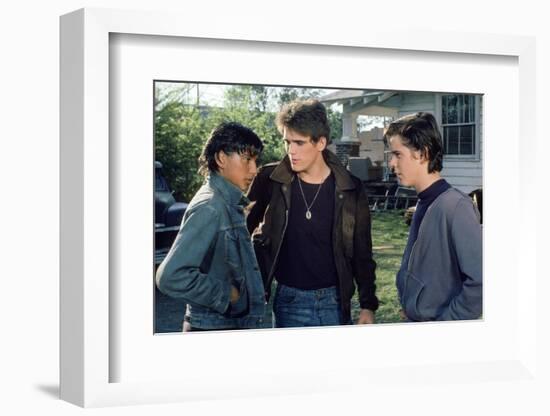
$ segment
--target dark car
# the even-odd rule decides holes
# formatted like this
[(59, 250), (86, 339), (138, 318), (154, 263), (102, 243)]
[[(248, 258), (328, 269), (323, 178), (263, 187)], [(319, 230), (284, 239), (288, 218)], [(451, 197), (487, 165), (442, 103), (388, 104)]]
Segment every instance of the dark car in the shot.
[(184, 214), (188, 204), (183, 202), (177, 202), (174, 197), (167, 182), (162, 173), (162, 164), (155, 160), (155, 265), (158, 266), (162, 261), (168, 252), (178, 232)]

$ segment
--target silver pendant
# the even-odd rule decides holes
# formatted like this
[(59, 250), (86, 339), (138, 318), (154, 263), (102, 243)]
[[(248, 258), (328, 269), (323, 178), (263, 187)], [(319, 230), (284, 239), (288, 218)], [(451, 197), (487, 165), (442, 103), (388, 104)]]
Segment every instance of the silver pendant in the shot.
[(310, 220), (312, 216), (310, 211), (308, 209), (306, 212), (306, 219)]

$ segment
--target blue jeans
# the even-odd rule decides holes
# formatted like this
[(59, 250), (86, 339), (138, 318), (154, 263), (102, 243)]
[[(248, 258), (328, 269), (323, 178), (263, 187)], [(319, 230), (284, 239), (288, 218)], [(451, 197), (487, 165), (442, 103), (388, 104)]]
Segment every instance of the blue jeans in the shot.
[(273, 327), (279, 328), (296, 327), (319, 326), (341, 325), (343, 322), (338, 292), (335, 286), (326, 288), (311, 290), (303, 290), (283, 285), (278, 282), (273, 303)]

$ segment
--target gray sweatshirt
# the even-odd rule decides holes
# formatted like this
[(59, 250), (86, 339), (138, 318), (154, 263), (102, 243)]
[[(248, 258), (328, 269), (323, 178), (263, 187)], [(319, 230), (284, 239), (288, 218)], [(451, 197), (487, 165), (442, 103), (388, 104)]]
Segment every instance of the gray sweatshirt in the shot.
[(413, 321), (478, 319), (482, 312), (482, 233), (478, 212), (469, 197), (456, 189), (451, 188), (441, 194), (429, 207), (420, 226), (418, 237), (412, 248), (408, 264), (403, 264), (397, 276), (396, 281), (400, 302), (407, 317)]

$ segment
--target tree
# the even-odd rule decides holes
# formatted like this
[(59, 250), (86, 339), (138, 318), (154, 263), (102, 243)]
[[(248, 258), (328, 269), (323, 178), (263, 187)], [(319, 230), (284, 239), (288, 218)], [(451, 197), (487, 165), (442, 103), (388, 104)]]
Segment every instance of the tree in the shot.
[(201, 184), (202, 179), (198, 172), (198, 161), (204, 141), (207, 136), (210, 127), (197, 108), (189, 106), (185, 106), (178, 102), (169, 102), (157, 113), (155, 121), (155, 159), (160, 161), (163, 165), (163, 172), (175, 195), (176, 200), (189, 201)]
[(331, 141), (340, 140), (342, 136), (343, 126), (342, 113), (335, 111), (331, 108), (327, 106), (327, 117), (329, 122), (330, 128), (331, 134)]
[(321, 94), (321, 89), (316, 89), (297, 87), (284, 87), (279, 89), (278, 90), (278, 101), (280, 108), (285, 104), (290, 102), (296, 99), (300, 99), (319, 98)]
[[(238, 122), (252, 129), (263, 140), (264, 148), (258, 164), (264, 164), (281, 160), (285, 154), (283, 142), (275, 124), (276, 113), (283, 104), (297, 98), (317, 98), (322, 90), (287, 87), (282, 88), (251, 85), (233, 85), (225, 91), (222, 107), (197, 106), (188, 102), (188, 92), (197, 84), (183, 84), (179, 87), (174, 85), (162, 93), (155, 91), (155, 159), (163, 163), (163, 172), (175, 195), (176, 200), (189, 201), (203, 182), (203, 178), (198, 174), (198, 159), (205, 143), (214, 127), (224, 121)], [(339, 140), (342, 130), (341, 114), (327, 107), (327, 113), (331, 129), (331, 137)]]
[(225, 94), (224, 107), (217, 112), (221, 118), (217, 122), (226, 121), (236, 121), (252, 129), (262, 140), (264, 144), (264, 149), (259, 162), (262, 164), (278, 161), (284, 156), (284, 150), (283, 143), (277, 130), (275, 124), (275, 112), (265, 111), (273, 106), (273, 100), (275, 93), (273, 88), (261, 86), (252, 86), (236, 85), (228, 89)]

